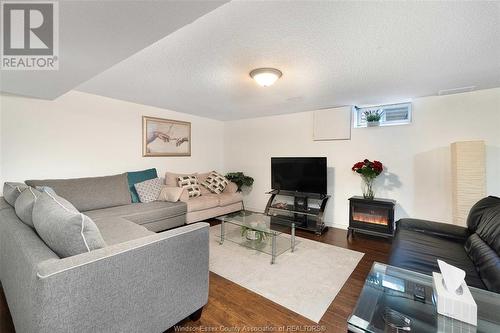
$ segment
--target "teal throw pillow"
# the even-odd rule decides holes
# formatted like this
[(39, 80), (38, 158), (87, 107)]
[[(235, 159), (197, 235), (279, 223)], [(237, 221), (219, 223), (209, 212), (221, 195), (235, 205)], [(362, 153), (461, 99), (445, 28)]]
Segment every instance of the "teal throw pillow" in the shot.
[(155, 168), (145, 170), (141, 171), (129, 172), (127, 174), (129, 190), (131, 195), (132, 202), (135, 203), (139, 203), (140, 201), (138, 194), (134, 186), (135, 184), (140, 183), (144, 181), (156, 178), (158, 178), (157, 172)]

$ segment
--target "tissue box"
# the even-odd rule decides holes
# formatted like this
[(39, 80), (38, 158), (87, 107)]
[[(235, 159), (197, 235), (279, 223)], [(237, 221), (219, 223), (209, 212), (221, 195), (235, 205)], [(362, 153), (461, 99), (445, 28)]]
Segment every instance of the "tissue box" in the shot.
[(442, 277), (440, 273), (433, 272), (433, 285), (437, 309), (438, 313), (473, 325), (477, 327), (477, 306), (471, 294), (469, 289), (464, 281), (461, 286), (462, 288), (462, 294), (459, 295), (454, 292), (450, 292), (444, 287)]

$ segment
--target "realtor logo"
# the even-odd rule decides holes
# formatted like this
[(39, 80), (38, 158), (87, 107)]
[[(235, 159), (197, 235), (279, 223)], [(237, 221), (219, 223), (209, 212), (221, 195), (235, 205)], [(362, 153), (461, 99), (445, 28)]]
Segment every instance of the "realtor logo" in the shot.
[(2, 70), (58, 70), (58, 3), (50, 1), (17, 2), (11, 1), (1, 1), (2, 34), (1, 67)]

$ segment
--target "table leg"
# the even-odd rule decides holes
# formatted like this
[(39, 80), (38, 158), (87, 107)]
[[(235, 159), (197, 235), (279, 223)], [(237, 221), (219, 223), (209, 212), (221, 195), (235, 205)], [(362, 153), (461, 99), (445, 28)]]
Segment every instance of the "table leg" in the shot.
[(272, 255), (271, 264), (273, 264), (275, 263), (276, 255), (276, 233), (273, 232), (272, 235)]
[(221, 220), (221, 229), (220, 240), (219, 244), (222, 245), (224, 241), (225, 231), (225, 225), (224, 220)]
[(294, 252), (295, 248), (295, 223), (292, 223), (291, 236), (291, 252)]

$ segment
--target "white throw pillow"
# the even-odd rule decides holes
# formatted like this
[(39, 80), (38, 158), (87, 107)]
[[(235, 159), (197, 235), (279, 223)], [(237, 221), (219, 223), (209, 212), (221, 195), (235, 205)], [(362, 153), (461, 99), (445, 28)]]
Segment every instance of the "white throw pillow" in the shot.
[(201, 192), (197, 177), (195, 176), (181, 176), (177, 178), (178, 180), (178, 185), (180, 188), (184, 188), (187, 190), (189, 198), (193, 198), (197, 197), (201, 195)]
[(141, 203), (145, 203), (152, 202), (157, 200), (163, 186), (162, 182), (160, 178), (156, 178), (148, 180), (135, 184), (133, 184), (138, 194)]
[(163, 186), (157, 200), (160, 201), (164, 201), (175, 202), (179, 201), (181, 195), (184, 189), (180, 187), (175, 187)]
[(202, 184), (203, 186), (213, 193), (217, 194), (221, 194), (229, 183), (228, 179), (222, 175), (214, 171), (212, 171), (205, 180)]

